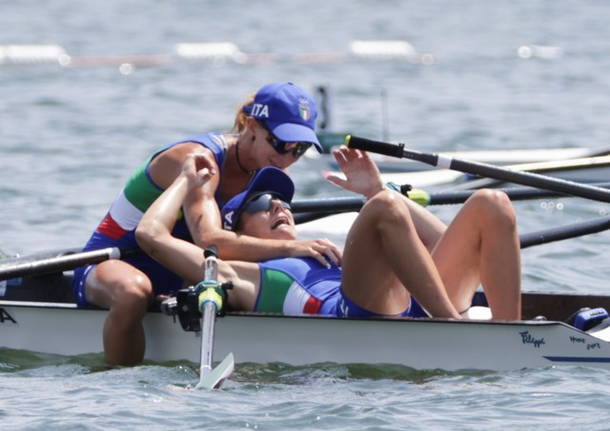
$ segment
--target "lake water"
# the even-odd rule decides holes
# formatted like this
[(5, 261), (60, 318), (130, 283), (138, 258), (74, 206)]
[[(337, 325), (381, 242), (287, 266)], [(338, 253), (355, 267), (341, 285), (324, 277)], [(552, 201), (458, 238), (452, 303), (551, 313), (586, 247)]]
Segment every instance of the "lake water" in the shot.
[[(581, 147), (610, 148), (610, 33), (610, 4), (597, 1), (364, 1), (271, 1), (263, 2), (64, 0), (44, 3), (0, 1), (0, 44), (59, 44), (73, 59), (73, 68), (48, 63), (0, 65), (0, 250), (9, 255), (83, 245), (132, 170), (157, 147), (198, 133), (230, 128), (237, 104), (267, 81), (289, 80), (312, 92), (322, 84), (330, 91), (331, 131), (349, 131), (365, 137), (404, 140), (413, 148), (426, 151), (484, 149)], [(43, 429), (343, 429), (347, 430), (442, 429), (608, 429), (607, 414), (610, 407), (609, 372), (586, 368), (524, 370), (505, 373), (418, 371), (403, 368), (328, 364), (293, 368), (280, 364), (240, 365), (224, 390), (212, 393), (176, 390), (198, 380), (194, 364), (148, 364), (131, 368), (107, 370), (99, 356), (55, 357), (0, 349), (0, 430)], [(523, 289), (606, 294), (610, 290), (607, 254), (610, 237), (606, 233), (527, 249), (523, 253)], [(608, 215), (607, 204), (576, 199), (516, 203), (521, 232)], [(117, 57), (141, 55), (148, 61), (173, 52), (176, 44), (190, 42), (233, 42), (245, 54), (274, 54), (241, 64), (226, 58), (210, 61), (177, 59), (152, 67), (122, 65)], [(406, 40), (432, 64), (419, 64), (395, 58), (347, 56), (349, 45), (353, 40)], [(305, 160), (291, 168), (300, 198), (334, 196), (344, 194), (321, 179), (319, 161)], [(432, 207), (447, 222), (455, 212), (455, 207)]]

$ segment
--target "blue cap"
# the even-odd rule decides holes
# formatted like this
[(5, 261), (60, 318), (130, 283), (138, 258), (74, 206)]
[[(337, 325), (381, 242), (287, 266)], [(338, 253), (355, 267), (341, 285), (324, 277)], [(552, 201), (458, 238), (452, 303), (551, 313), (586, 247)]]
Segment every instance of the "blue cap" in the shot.
[(315, 102), (307, 93), (297, 86), (290, 82), (280, 82), (266, 85), (259, 90), (255, 96), (253, 103), (244, 107), (244, 112), (257, 120), (262, 121), (275, 137), (284, 142), (303, 142), (312, 143), (320, 153), (324, 151), (315, 133), (315, 123), (317, 116), (317, 110)]
[(290, 203), (294, 195), (294, 184), (290, 177), (280, 169), (270, 166), (260, 169), (250, 182), (244, 191), (236, 195), (223, 205), (221, 213), (223, 228), (229, 230), (235, 230), (244, 204), (251, 195), (261, 192), (272, 192), (277, 194), (286, 202)]

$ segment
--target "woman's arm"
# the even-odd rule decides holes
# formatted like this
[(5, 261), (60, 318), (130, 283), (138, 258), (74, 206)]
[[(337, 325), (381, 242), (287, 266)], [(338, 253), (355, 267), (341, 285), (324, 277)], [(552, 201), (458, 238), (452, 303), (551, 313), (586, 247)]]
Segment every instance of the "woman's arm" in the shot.
[(203, 255), (200, 248), (186, 241), (173, 237), (171, 233), (181, 208), (182, 203), (189, 191), (204, 184), (214, 172), (215, 168), (209, 165), (204, 157), (198, 153), (188, 156), (183, 169), (166, 189), (152, 204), (147, 210), (140, 221), (136, 230), (136, 239), (139, 245), (147, 254), (185, 279), (193, 283), (200, 281), (202, 274)]
[(222, 229), (220, 211), (216, 202), (216, 192), (220, 182), (220, 172), (213, 155), (210, 150), (192, 142), (188, 142), (176, 146), (166, 151), (151, 162), (150, 173), (154, 182), (162, 188), (168, 188), (179, 174), (188, 155), (194, 152), (204, 158), (207, 164), (214, 172), (202, 186), (189, 189), (182, 202), (185, 219), (194, 243), (202, 249), (215, 244), (219, 250), (219, 256), (225, 260), (241, 260), (253, 262), (282, 257), (313, 257), (325, 266), (329, 260), (339, 265), (342, 253), (340, 249), (327, 239), (318, 239), (302, 241), (288, 240), (264, 239), (241, 235)]
[(205, 182), (198, 187), (191, 187), (181, 201), (181, 205), (184, 209), (184, 216), (195, 245), (202, 247), (206, 245), (204, 239), (207, 233), (216, 228), (216, 221), (219, 217), (219, 210), (215, 200), (215, 194), (220, 182), (220, 170), (217, 164), (213, 153), (207, 148), (195, 142), (185, 142), (168, 149), (151, 161), (149, 170), (152, 180), (160, 187), (167, 190), (182, 171), (185, 163), (190, 154), (197, 154), (205, 163), (211, 171)]
[[(205, 157), (200, 154), (191, 154), (187, 158), (182, 171), (173, 182), (155, 201), (145, 213), (136, 230), (136, 239), (140, 247), (154, 259), (191, 284), (195, 284), (202, 280), (204, 263), (203, 250), (192, 243), (173, 237), (171, 233), (174, 226), (183, 201), (190, 191), (205, 184), (213, 173), (215, 168), (208, 163)], [(229, 304), (232, 308), (249, 311), (253, 310), (259, 287), (259, 272), (257, 264), (248, 262), (226, 262), (219, 259), (219, 277), (221, 281), (231, 281), (234, 287), (229, 296)]]
[(186, 220), (194, 242), (202, 248), (215, 244), (218, 248), (220, 257), (225, 260), (235, 260), (255, 262), (276, 258), (291, 257), (312, 257), (324, 265), (331, 261), (339, 266), (341, 262), (342, 251), (328, 239), (297, 240), (263, 239), (237, 233), (223, 229), (220, 212), (216, 200), (217, 187), (220, 181), (218, 172), (204, 185), (189, 192), (185, 198), (183, 205)]
[(323, 265), (333, 262), (339, 266), (341, 262), (342, 252), (337, 246), (327, 239), (322, 238), (310, 240), (281, 239), (264, 239), (237, 233), (222, 229), (220, 212), (214, 200), (205, 199), (200, 203), (195, 202), (197, 198), (190, 194), (186, 197), (185, 212), (189, 212), (189, 208), (196, 211), (198, 207), (203, 209), (197, 222), (198, 226), (198, 231), (205, 232), (201, 237), (200, 247), (204, 248), (210, 245), (216, 245), (219, 249), (220, 258), (227, 260), (240, 260), (254, 262), (277, 258), (290, 257), (310, 257), (316, 259)]

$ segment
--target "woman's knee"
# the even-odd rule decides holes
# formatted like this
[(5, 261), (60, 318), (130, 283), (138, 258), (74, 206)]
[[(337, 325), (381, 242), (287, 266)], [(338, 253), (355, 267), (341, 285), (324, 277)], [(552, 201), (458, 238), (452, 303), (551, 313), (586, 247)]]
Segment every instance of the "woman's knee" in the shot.
[(136, 274), (130, 278), (121, 282), (117, 287), (119, 293), (124, 302), (140, 303), (143, 302), (149, 302), (153, 292), (152, 285), (149, 278), (143, 274)]
[(472, 206), (476, 213), (483, 221), (487, 221), (491, 223), (495, 226), (507, 226), (513, 229), (516, 225), (516, 214), (513, 206), (509, 198), (506, 193), (496, 190), (486, 189), (482, 189), (475, 192), (467, 202)]
[(135, 307), (147, 306), (151, 300), (153, 292), (152, 284), (150, 280), (146, 275), (130, 265), (99, 265), (91, 275), (87, 281), (87, 296), (89, 300), (97, 304), (111, 308), (118, 306)]
[(399, 223), (403, 223), (407, 220), (409, 225), (411, 224), (411, 217), (407, 206), (397, 194), (389, 190), (383, 190), (371, 198), (366, 204), (363, 210), (369, 212), (374, 217), (379, 226), (387, 225), (394, 226)]

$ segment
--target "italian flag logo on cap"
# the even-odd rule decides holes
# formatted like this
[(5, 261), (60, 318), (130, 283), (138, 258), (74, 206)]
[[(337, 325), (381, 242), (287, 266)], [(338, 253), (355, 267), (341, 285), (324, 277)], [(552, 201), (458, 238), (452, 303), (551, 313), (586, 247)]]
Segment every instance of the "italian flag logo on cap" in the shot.
[(309, 103), (307, 99), (300, 99), (299, 102), (299, 112), (300, 116), (304, 121), (308, 121), (311, 117), (311, 111), (309, 105)]

